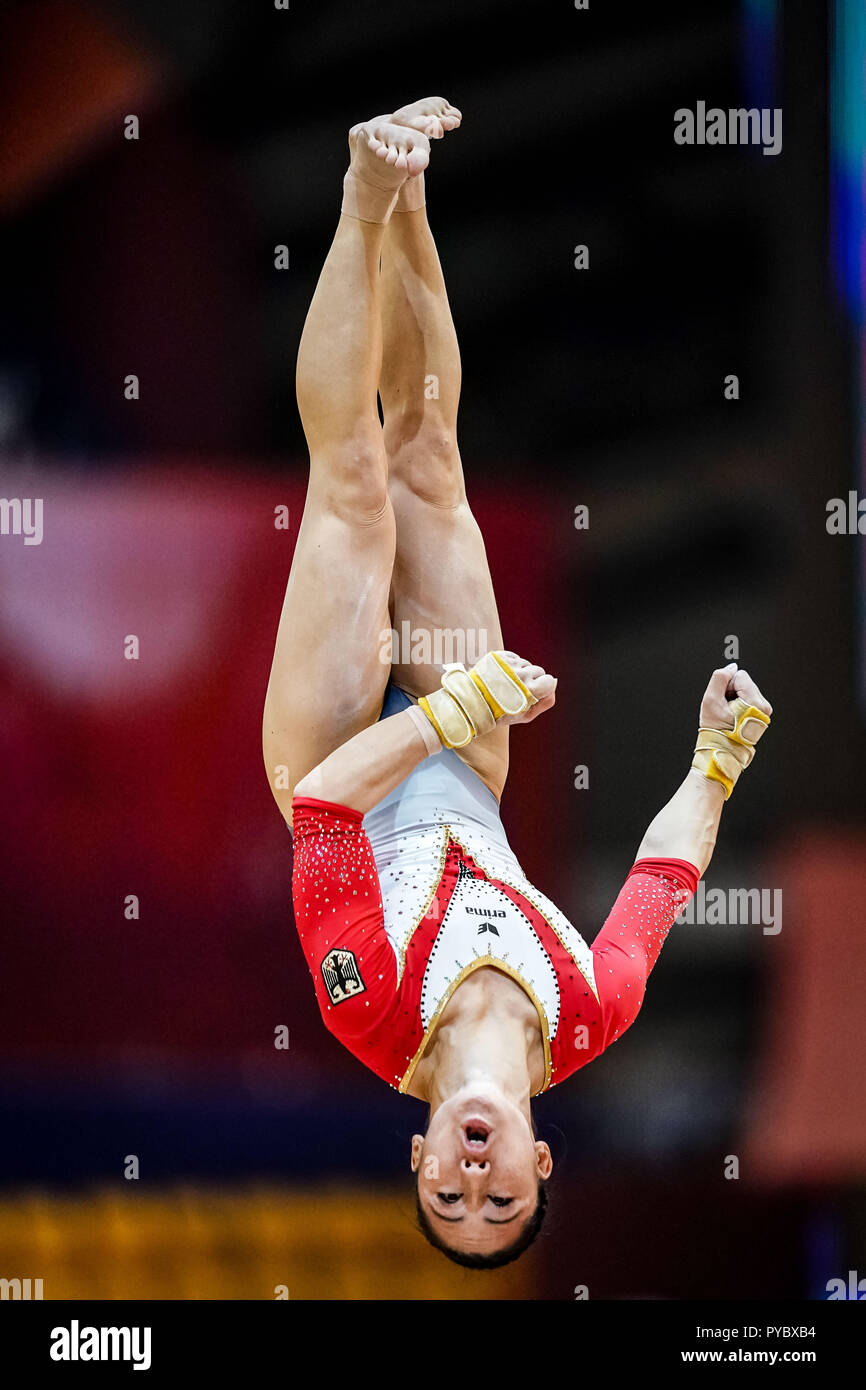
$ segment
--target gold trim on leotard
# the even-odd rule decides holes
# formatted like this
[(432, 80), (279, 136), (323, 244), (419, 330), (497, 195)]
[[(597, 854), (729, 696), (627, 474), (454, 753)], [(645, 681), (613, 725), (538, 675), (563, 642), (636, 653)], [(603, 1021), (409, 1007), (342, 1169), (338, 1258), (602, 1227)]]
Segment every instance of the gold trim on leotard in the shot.
[[(488, 881), (503, 883), (521, 895), (548, 925), (591, 989), (597, 1002), (599, 998), (594, 976), (587, 973), (554, 923), (531, 894), (536, 891), (524, 875), (522, 883), (515, 883), (501, 872), (486, 868), (481, 857), (467, 848), (446, 822), (440, 826), (442, 835), (437, 872), (424, 907), (409, 930), (403, 933), (399, 949), (398, 972), (398, 986), (403, 979), (407, 948), (428, 912), (440, 888), (447, 858), (449, 844), (453, 842), (465, 856), (483, 872)], [(544, 1008), (534, 990), (513, 967), (491, 957), (483, 956), (465, 966), (450, 984), (430, 1021), (419, 1047), (404, 1074), (397, 1089), (401, 1093), (405, 1093), (417, 1066), (432, 1037), (444, 1007), (459, 984), (481, 965), (495, 964), (519, 984), (534, 1004), (541, 1020), (545, 1062), (545, 1082), (538, 1095), (548, 1088), (553, 1074), (548, 1020)]]
[[(449, 835), (459, 846), (465, 855), (481, 869), (489, 880), (495, 880), (511, 887), (529, 902), (551, 929), (590, 987), (597, 1002), (599, 1002), (598, 992), (593, 973), (590, 977), (586, 972), (553, 922), (530, 894), (537, 891), (524, 876), (525, 887), (513, 882), (498, 871), (490, 872), (476, 855), (465, 847), (449, 827)], [(584, 942), (591, 961), (591, 948)], [(578, 932), (570, 922), (574, 931)], [(531, 892), (526, 891), (527, 886)]]
[[(498, 870), (486, 868), (480, 856), (469, 850), (457, 836), (450, 825), (444, 822), (441, 826), (442, 839), (439, 851), (439, 863), (435, 872), (434, 881), (421, 912), (408, 930), (402, 932), (399, 946), (397, 984), (401, 983), (405, 967), (406, 951), (409, 943), (429, 910), (441, 884), (446, 862), (449, 842), (453, 840), (466, 857), (478, 866), (490, 881), (498, 881), (510, 887), (524, 897), (551, 929), (588, 984), (597, 1002), (599, 1002), (598, 990), (593, 973), (588, 974), (555, 924), (531, 894), (538, 892), (523, 875), (523, 883), (516, 883)], [(591, 964), (591, 948), (584, 942)]]
[(443, 877), (447, 856), (450, 833), (450, 828), (446, 824), (440, 828), (444, 831), (441, 845), (438, 869), (435, 874), (434, 883), (422, 911), (408, 932), (404, 932), (400, 943), (397, 980), (398, 988), (402, 980), (405, 967), (406, 950), (415, 933), (426, 916), (439, 890)]
[(539, 1016), (544, 1053), (545, 1078), (540, 1091), (532, 1094), (541, 1094), (549, 1086), (552, 1074), (552, 1063), (549, 1032), (549, 1023), (543, 1006), (537, 995), (515, 969), (497, 957), (482, 955), (465, 965), (449, 985), (438, 1005), (423, 1036), (422, 1041), (404, 1074), (397, 1089), (401, 1093), (406, 1093), (414, 1072), (433, 1036), (444, 1009), (457, 987), (474, 971), (484, 966), (494, 966), (515, 980), (530, 998)]

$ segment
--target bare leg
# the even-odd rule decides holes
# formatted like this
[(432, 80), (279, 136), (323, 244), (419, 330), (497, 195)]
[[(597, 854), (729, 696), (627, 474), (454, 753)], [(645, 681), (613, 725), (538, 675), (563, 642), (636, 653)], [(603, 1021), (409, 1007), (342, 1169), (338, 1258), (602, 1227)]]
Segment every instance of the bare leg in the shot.
[[(387, 488), (387, 462), (375, 398), (382, 354), (380, 261), (385, 225), (342, 214), (302, 331), (297, 368), (297, 393), (301, 417), (310, 452), (310, 480), (279, 626), (263, 717), (263, 751), (268, 778), (280, 809), (289, 821), (293, 786), (338, 746), (378, 718), (390, 668), (382, 658), (382, 634), (389, 629), (388, 598), (395, 551), (395, 519)], [(376, 130), (389, 146), (389, 163), (374, 156), (367, 147), (368, 130), (356, 127), (351, 134), (352, 168), (371, 181), (347, 189), (346, 198), (356, 214), (376, 216), (376, 188), (392, 184), (395, 194), (410, 170), (401, 141), (413, 133), (379, 125)], [(429, 148), (423, 135), (414, 137), (414, 144)], [(402, 163), (390, 155), (400, 144)]]
[[(389, 492), (398, 529), (392, 591), (393, 625), (399, 637), (406, 621), (413, 636), (427, 631), (434, 654), (436, 633), (462, 632), (469, 664), (491, 648), (503, 648), (500, 623), (482, 536), (467, 501), (456, 433), (461, 374), (459, 351), (438, 256), (424, 209), (401, 213), (399, 202), (385, 237), (382, 272), (384, 352), (379, 387), (384, 413), (384, 436), (389, 468)], [(504, 786), (508, 767), (508, 728), (501, 726), (459, 754), (499, 799)], [(459, 651), (428, 663), (402, 659), (406, 654), (398, 649), (393, 670), (394, 682), (417, 697), (438, 686), (443, 661), (464, 659)]]

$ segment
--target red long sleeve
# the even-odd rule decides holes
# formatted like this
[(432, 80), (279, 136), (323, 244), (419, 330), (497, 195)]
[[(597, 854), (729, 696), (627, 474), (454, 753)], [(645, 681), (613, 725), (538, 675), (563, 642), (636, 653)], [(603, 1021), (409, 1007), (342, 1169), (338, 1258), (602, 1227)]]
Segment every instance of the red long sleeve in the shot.
[(700, 874), (694, 865), (678, 859), (642, 859), (634, 865), (592, 947), (602, 1020), (604, 1048), (620, 1036), (633, 1022), (643, 1002), (647, 980), (672, 925), (696, 890)]

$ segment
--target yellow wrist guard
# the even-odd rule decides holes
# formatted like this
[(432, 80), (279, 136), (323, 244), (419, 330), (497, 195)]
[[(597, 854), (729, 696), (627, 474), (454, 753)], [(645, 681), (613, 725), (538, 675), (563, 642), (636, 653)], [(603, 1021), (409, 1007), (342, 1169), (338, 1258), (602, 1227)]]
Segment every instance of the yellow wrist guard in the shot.
[(770, 717), (738, 697), (729, 703), (728, 709), (734, 718), (734, 727), (727, 731), (705, 728), (700, 728), (691, 766), (701, 772), (708, 778), (723, 784), (726, 801), (743, 770), (751, 764), (755, 751), (755, 745), (770, 722)]
[(503, 715), (519, 715), (538, 701), (510, 667), (503, 652), (490, 651), (468, 671), (462, 663), (453, 663), (445, 666), (441, 680), (441, 688), (418, 701), (445, 748), (463, 748), (475, 737), (489, 732)]

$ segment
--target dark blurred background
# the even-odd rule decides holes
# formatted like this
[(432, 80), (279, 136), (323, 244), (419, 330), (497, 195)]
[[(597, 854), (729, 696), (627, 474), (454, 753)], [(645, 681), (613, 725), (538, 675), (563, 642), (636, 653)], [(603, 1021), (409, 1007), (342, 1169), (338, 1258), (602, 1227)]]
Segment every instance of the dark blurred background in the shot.
[[(538, 3), (311, 3), (28, 0), (0, 15), (0, 233), (4, 274), (0, 383), (3, 497), (44, 499), (43, 543), (0, 534), (0, 832), (4, 929), (0, 1104), (0, 1276), (43, 1278), (45, 1297), (272, 1298), (277, 1284), (297, 1298), (570, 1298), (579, 1284), (594, 1298), (826, 1298), (827, 1280), (866, 1268), (864, 676), (862, 538), (827, 533), (827, 501), (864, 487), (864, 11), (855, 0), (644, 5)], [(707, 887), (781, 890), (782, 930), (755, 924), (677, 926), (666, 946), (641, 1017), (622, 1044), (535, 1106), (557, 1164), (546, 1231), (526, 1258), (492, 1277), (451, 1267), (414, 1232), (407, 1150), (426, 1108), (383, 1087), (324, 1030), (291, 918), (291, 842), (269, 796), (258, 743), (262, 700), (305, 487), (305, 450), (293, 394), (293, 356), (338, 212), (349, 124), (438, 92), (463, 109), (463, 128), (434, 147), (427, 196), (464, 357), (461, 445), (470, 496), (485, 532), (508, 642), (560, 674), (557, 713), (530, 735), (515, 734), (503, 822), (527, 872), (592, 940), (616, 894), (646, 826), (688, 768), (700, 694), (712, 668), (735, 656), (775, 704), (774, 728), (725, 816)], [(783, 109), (783, 149), (675, 144), (674, 111), (697, 105)], [(286, 505), (291, 529), (274, 530), (274, 508)], [(123, 659), (133, 633), (141, 659)]]

